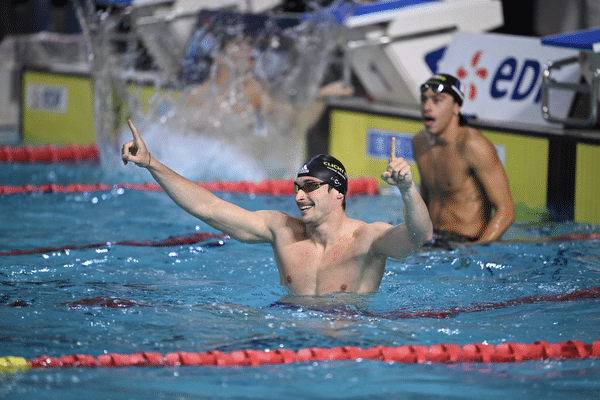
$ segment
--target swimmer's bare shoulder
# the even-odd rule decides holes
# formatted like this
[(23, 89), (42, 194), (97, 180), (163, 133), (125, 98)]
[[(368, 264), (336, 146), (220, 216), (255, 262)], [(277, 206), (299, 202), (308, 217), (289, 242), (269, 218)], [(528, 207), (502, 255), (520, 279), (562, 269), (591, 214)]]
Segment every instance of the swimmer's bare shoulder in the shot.
[(471, 145), (475, 145), (480, 144), (481, 141), (488, 142), (490, 141), (485, 137), (481, 131), (475, 128), (469, 126), (461, 127), (464, 133), (462, 137), (463, 137), (463, 141), (467, 144)]
[(300, 219), (291, 216), (283, 212), (275, 210), (263, 210), (255, 212), (257, 216), (261, 216), (268, 228), (273, 233), (273, 241), (275, 241), (277, 235), (290, 234), (296, 236), (301, 235), (305, 235), (305, 226)]
[(464, 139), (464, 149), (468, 152), (469, 158), (479, 158), (480, 162), (494, 157), (496, 153), (493, 143), (479, 130), (468, 126)]
[(355, 241), (359, 246), (363, 246), (371, 258), (380, 258), (384, 259), (388, 257), (387, 250), (383, 247), (387, 246), (384, 240), (380, 240), (384, 234), (394, 227), (390, 224), (381, 221), (370, 223), (359, 221), (360, 223), (354, 233), (354, 237)]
[(387, 230), (393, 227), (391, 224), (379, 221), (371, 223), (367, 223), (362, 221), (356, 221), (360, 224), (357, 227), (357, 233), (365, 236), (374, 238), (380, 235)]

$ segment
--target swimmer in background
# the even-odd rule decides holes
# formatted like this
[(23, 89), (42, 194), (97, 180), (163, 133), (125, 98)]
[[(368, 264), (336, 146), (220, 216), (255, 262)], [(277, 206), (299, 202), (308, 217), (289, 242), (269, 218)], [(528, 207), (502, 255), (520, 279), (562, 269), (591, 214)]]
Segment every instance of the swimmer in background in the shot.
[(392, 138), (390, 158), (387, 169), (381, 176), (384, 181), (399, 188), (404, 204), (405, 223), (394, 226), (384, 222), (369, 223), (349, 218), (345, 211), (347, 187), (348, 183), (344, 166), (336, 159), (328, 155), (315, 156), (303, 166), (294, 182), (295, 198), (300, 214), (299, 219), (275, 210), (249, 211), (225, 201), (197, 184), (179, 175), (153, 158), (132, 122), (128, 122), (134, 138), (122, 146), (122, 159), (125, 164), (130, 162), (147, 169), (176, 204), (195, 217), (235, 239), (245, 243), (270, 243), (273, 249), (280, 276), (280, 283), (296, 295), (320, 296), (337, 292), (372, 293), (378, 291), (384, 272), (387, 258), (401, 259), (416, 251), (432, 237), (432, 225), (425, 205), (413, 181), (410, 166), (404, 159), (395, 157), (395, 140)]
[(497, 241), (515, 220), (514, 207), (506, 174), (493, 144), (479, 131), (466, 125), (466, 119), (460, 112), (464, 97), (460, 82), (452, 75), (436, 74), (421, 86), (421, 107), (425, 128), (414, 136), (412, 142), (413, 152), (421, 177), (421, 194), (428, 207), (430, 216), (434, 226), (434, 240), (427, 245), (431, 247), (445, 247), (445, 242), (456, 243)]

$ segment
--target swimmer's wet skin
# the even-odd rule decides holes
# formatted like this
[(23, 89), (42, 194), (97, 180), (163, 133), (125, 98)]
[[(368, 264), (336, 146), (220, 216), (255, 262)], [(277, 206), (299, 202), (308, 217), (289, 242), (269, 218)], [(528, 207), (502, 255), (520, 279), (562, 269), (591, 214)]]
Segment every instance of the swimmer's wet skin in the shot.
[(507, 175), (493, 143), (481, 132), (473, 127), (468, 126), (468, 122), (461, 112), (461, 107), (465, 96), (461, 83), (456, 77), (446, 74), (436, 74), (420, 86), (421, 110), (424, 128), (412, 137), (412, 153), (420, 174), (421, 182), (420, 188), (435, 228), (467, 238), (467, 242), (486, 242), (499, 240), (514, 221), (516, 216)]
[(411, 167), (405, 160), (395, 156), (395, 138), (391, 139), (389, 164), (381, 176), (384, 181), (399, 188), (404, 204), (404, 223), (395, 226), (382, 222), (368, 223), (347, 217), (345, 210), (348, 181), (345, 167), (340, 161), (329, 155), (322, 154), (314, 157), (301, 168), (294, 182), (295, 201), (300, 213), (299, 219), (273, 209), (252, 212), (225, 201), (202, 187), (176, 173), (152, 157), (135, 126), (129, 121), (134, 140), (123, 144), (122, 159), (124, 163), (132, 162), (148, 170), (173, 201), (187, 212), (234, 239), (246, 243), (270, 243), (273, 249), (280, 276), (280, 284), (288, 287), (293, 294), (317, 296), (337, 292), (371, 293), (378, 291), (385, 269), (387, 258), (401, 259), (413, 253), (432, 237), (432, 226), (427, 209), (412, 179)]

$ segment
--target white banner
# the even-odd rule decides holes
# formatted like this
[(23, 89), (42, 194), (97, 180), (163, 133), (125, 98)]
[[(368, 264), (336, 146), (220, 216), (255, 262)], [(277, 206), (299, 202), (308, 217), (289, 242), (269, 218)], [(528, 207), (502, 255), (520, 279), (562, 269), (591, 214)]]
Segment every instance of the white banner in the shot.
[[(576, 56), (578, 51), (542, 45), (540, 38), (535, 38), (502, 34), (456, 32), (453, 37), (440, 63), (438, 72), (451, 74), (459, 78), (464, 86), (466, 97), (462, 109), (463, 113), (486, 121), (513, 122), (541, 125), (555, 125), (543, 119), (541, 109), (541, 91), (543, 70), (547, 62)], [(550, 97), (551, 115), (563, 118), (569, 114), (574, 92), (554, 90), (549, 91)], [(552, 77), (559, 82), (577, 82), (581, 74), (577, 63), (552, 72)]]

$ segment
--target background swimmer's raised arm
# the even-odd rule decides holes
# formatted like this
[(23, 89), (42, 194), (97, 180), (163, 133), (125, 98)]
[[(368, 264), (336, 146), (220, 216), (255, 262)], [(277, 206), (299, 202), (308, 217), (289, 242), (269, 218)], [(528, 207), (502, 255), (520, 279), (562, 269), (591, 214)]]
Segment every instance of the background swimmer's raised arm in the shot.
[(402, 258), (412, 253), (432, 238), (433, 230), (432, 224), (427, 208), (412, 179), (411, 167), (404, 159), (395, 157), (395, 138), (391, 137), (390, 154), (387, 170), (380, 177), (387, 183), (398, 187), (401, 193), (404, 204), (404, 215), (405, 223), (389, 228), (374, 241), (374, 249), (379, 253), (389, 257), (397, 259)]
[(260, 243), (264, 242), (273, 243), (273, 233), (270, 225), (277, 212), (271, 211), (263, 211), (251, 212), (221, 199), (202, 187), (176, 173), (152, 157), (135, 126), (129, 119), (128, 123), (133, 135), (133, 140), (124, 144), (122, 148), (122, 159), (125, 165), (130, 161), (141, 167), (146, 168), (174, 202), (187, 212), (213, 227), (239, 241), (250, 243)]

